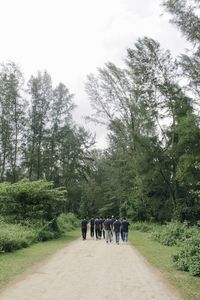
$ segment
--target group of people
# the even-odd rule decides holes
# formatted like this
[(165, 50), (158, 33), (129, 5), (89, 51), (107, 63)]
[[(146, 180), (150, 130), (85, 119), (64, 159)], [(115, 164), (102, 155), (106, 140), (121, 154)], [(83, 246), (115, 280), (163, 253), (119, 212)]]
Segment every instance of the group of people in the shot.
[(103, 238), (105, 239), (106, 243), (110, 242), (111, 243), (113, 239), (114, 234), (115, 236), (115, 240), (117, 244), (119, 244), (120, 236), (122, 241), (127, 243), (128, 239), (129, 223), (126, 219), (127, 218), (118, 219), (120, 218), (114, 218), (114, 216), (110, 217), (108, 217), (105, 219), (102, 217), (91, 218), (88, 222), (86, 218), (84, 218), (81, 222), (81, 228), (82, 236), (83, 240), (86, 240), (88, 225), (90, 228), (90, 237), (94, 239), (95, 235), (97, 240)]

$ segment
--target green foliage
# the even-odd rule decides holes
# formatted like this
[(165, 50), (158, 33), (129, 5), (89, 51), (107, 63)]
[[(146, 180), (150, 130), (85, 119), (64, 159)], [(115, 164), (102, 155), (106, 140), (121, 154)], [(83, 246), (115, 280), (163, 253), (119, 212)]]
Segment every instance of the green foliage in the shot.
[(161, 226), (158, 230), (152, 233), (152, 238), (157, 241), (164, 245), (169, 246), (175, 245), (180, 241), (184, 240), (185, 234), (186, 229), (187, 231), (187, 226), (188, 225), (177, 222), (172, 222), (165, 225)]
[(33, 223), (25, 224), (35, 229), (37, 236), (36, 234), (36, 238), (34, 242), (41, 241), (45, 241), (55, 239), (61, 236), (61, 232), (57, 224), (57, 219), (55, 218), (48, 222), (46, 221), (38, 221)]
[(79, 221), (72, 212), (67, 214), (61, 214), (58, 218), (53, 220), (49, 222), (43, 222), (39, 221), (34, 223), (26, 222), (26, 225), (16, 224), (10, 224), (6, 223), (2, 220), (0, 220), (0, 252), (10, 252), (22, 248), (30, 246), (33, 243), (40, 241), (45, 241), (54, 239), (59, 238), (62, 234), (73, 230), (78, 227)]
[(41, 230), (39, 230), (37, 238), (38, 241), (46, 241), (55, 239), (60, 237), (60, 234), (57, 232), (55, 232), (51, 230), (47, 227)]
[[(99, 159), (100, 166), (95, 161), (95, 176), (87, 182), (89, 186), (97, 178), (102, 177), (101, 181), (96, 181), (98, 188), (98, 197), (102, 197), (102, 205), (101, 212), (117, 211), (133, 220), (166, 222), (172, 219), (197, 221), (200, 208), (200, 203), (192, 192), (200, 178), (200, 174), (195, 166), (200, 161), (199, 150), (200, 131), (198, 118), (195, 114), (192, 97), (189, 97), (179, 83), (179, 73), (177, 61), (172, 58), (170, 51), (162, 49), (159, 43), (148, 37), (138, 39), (132, 48), (127, 50), (127, 55), (124, 69), (119, 68), (112, 63), (107, 63), (104, 67), (99, 69), (97, 76), (89, 75), (86, 88), (94, 110), (94, 116), (98, 122), (106, 122), (110, 130), (109, 137), (109, 146), (104, 156)], [(86, 208), (87, 204), (81, 206)]]
[(172, 17), (172, 23), (176, 24), (189, 41), (195, 44), (200, 42), (200, 34), (199, 30), (200, 26), (200, 20), (198, 11), (199, 5), (199, 0), (194, 0), (193, 2), (188, 0), (164, 0), (163, 3), (169, 13), (171, 13)]
[(0, 222), (0, 252), (9, 252), (22, 248), (30, 246), (37, 238), (37, 233), (33, 228), (29, 228), (24, 226), (22, 226), (19, 224), (11, 225), (13, 224), (7, 224), (3, 222)]
[[(111, 62), (98, 69), (97, 76), (89, 75), (85, 86), (94, 111), (90, 119), (102, 124), (106, 124), (109, 130), (108, 138), (109, 144), (105, 151), (89, 150), (94, 143), (94, 138), (84, 128), (73, 125), (72, 112), (74, 108), (73, 96), (65, 85), (60, 82), (54, 89), (51, 77), (47, 72), (39, 72), (28, 81), (28, 89), (23, 86), (23, 74), (13, 62), (1, 66), (0, 73), (0, 181), (15, 182), (23, 177), (32, 180), (49, 180), (34, 182), (22, 181), (12, 185), (5, 183), (0, 184), (0, 210), (6, 219), (13, 222), (32, 223), (40, 223), (43, 229), (40, 233), (40, 239), (53, 238), (54, 234), (59, 234), (59, 227), (56, 221), (57, 216), (70, 211), (81, 216), (90, 216), (100, 214), (125, 216), (134, 221), (143, 221), (165, 223), (171, 220), (188, 221), (194, 224), (199, 219), (200, 211), (199, 185), (200, 179), (200, 135), (198, 105), (200, 93), (200, 83), (199, 78), (200, 66), (199, 23), (199, 0), (162, 0), (164, 7), (172, 16), (172, 22), (177, 25), (185, 36), (193, 45), (190, 51), (175, 60), (168, 49), (163, 49), (158, 42), (149, 37), (139, 38), (131, 48), (127, 49), (124, 67), (120, 68)], [(171, 229), (165, 228), (164, 232), (157, 234), (157, 238), (167, 244), (174, 243), (179, 234), (179, 227)], [(65, 191), (53, 189), (51, 181), (57, 187), (64, 187)], [(27, 90), (29, 97), (20, 96)], [(26, 103), (25, 98), (29, 98), (30, 102)], [(170, 231), (174, 240), (170, 239)]]
[(64, 233), (68, 231), (70, 231), (78, 227), (80, 222), (79, 221), (76, 216), (72, 213), (67, 213), (69, 214), (61, 214), (57, 219), (57, 223), (59, 228), (62, 233)]
[(0, 251), (6, 252), (29, 246), (32, 243), (39, 241), (45, 241), (58, 238), (61, 234), (76, 228), (79, 222), (73, 213), (64, 214), (66, 203), (66, 191), (62, 189), (55, 189), (51, 182), (43, 181), (35, 181), (31, 182), (27, 180), (24, 180), (14, 184), (6, 183), (0, 183), (0, 207), (1, 211), (0, 222)]
[(151, 239), (156, 241), (163, 245), (168, 246), (172, 246), (177, 245), (176, 249), (176, 253), (171, 255), (172, 260), (177, 269), (188, 272), (194, 276), (200, 276), (200, 228), (197, 226), (190, 226), (186, 223), (174, 222), (169, 223), (166, 225), (161, 225), (144, 222), (137, 222), (131, 224), (131, 229), (150, 233)]
[(151, 264), (162, 272), (167, 280), (180, 292), (181, 299), (188, 300), (200, 300), (200, 277), (196, 277), (192, 276), (187, 272), (178, 271), (174, 266), (171, 258), (174, 253), (177, 249), (177, 246), (169, 247), (152, 240), (150, 237), (150, 233), (146, 233), (138, 231), (131, 231), (129, 236), (129, 240), (139, 251)]
[(177, 252), (173, 257), (173, 261), (178, 270), (187, 271), (192, 275), (195, 276), (200, 276), (200, 231), (199, 229), (197, 236), (196, 234), (184, 241), (180, 246)]
[(28, 221), (33, 223), (37, 221), (48, 222), (57, 217), (63, 211), (66, 204), (65, 192), (58, 189), (54, 189), (51, 182), (43, 181), (35, 181), (31, 182), (27, 180), (24, 180), (14, 184), (4, 183), (0, 183), (0, 206), (2, 215), (3, 215), (12, 222), (26, 222)]
[(23, 155), (25, 135), (25, 129), (24, 131), (26, 120), (25, 113), (26, 101), (22, 98), (23, 88), (23, 76), (19, 68), (14, 62), (8, 62), (10, 63), (0, 65), (0, 163), (0, 181), (4, 181), (6, 179), (12, 182), (16, 182), (20, 177), (20, 159)]
[(52, 80), (47, 71), (39, 72), (29, 80), (26, 87), (24, 83), (23, 75), (17, 65), (12, 62), (0, 65), (0, 182), (16, 182), (23, 178), (27, 178), (30, 180), (41, 180), (45, 179), (54, 183), (56, 187), (64, 187), (68, 192), (68, 203), (65, 205), (66, 211), (73, 211), (77, 213), (79, 209), (80, 193), (80, 181), (85, 180), (89, 171), (87, 166), (87, 162), (90, 158), (89, 149), (94, 142), (94, 138), (83, 128), (75, 125), (72, 119), (72, 112), (75, 106), (73, 102), (73, 96), (64, 84), (60, 83), (54, 88), (52, 84)]
[(58, 251), (62, 249), (71, 241), (80, 237), (80, 230), (73, 230), (72, 232), (68, 232), (62, 235), (59, 239), (53, 240), (48, 241), (44, 243), (42, 242), (36, 243), (30, 247), (22, 249), (21, 250), (9, 253), (4, 253), (6, 254), (0, 256), (0, 289), (8, 283), (8, 282), (13, 280), (19, 275), (26, 271), (30, 271), (30, 268), (39, 263), (45, 260), (50, 256)]
[(143, 232), (154, 232), (156, 229), (157, 231), (157, 229), (159, 225), (155, 223), (140, 222), (136, 222), (131, 224), (131, 229), (136, 230)]

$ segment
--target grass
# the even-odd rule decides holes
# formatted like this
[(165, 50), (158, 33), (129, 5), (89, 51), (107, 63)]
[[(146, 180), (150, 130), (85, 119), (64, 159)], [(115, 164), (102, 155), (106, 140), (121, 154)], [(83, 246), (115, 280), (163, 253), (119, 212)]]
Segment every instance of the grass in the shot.
[(174, 267), (171, 259), (171, 255), (176, 251), (176, 247), (170, 247), (162, 245), (150, 239), (150, 235), (151, 234), (137, 231), (131, 231), (129, 237), (130, 242), (134, 245), (145, 258), (154, 266), (161, 271), (168, 280), (179, 292), (183, 300), (200, 300), (200, 277), (193, 277), (186, 272), (178, 271)]
[(80, 230), (74, 230), (76, 231), (69, 232), (65, 235), (58, 239), (45, 242), (42, 242), (35, 244), (28, 248), (24, 248), (11, 253), (0, 254), (0, 289), (4, 286), (10, 281), (16, 278), (20, 274), (29, 269), (29, 268), (45, 259), (60, 249), (63, 248), (66, 244), (80, 236)]

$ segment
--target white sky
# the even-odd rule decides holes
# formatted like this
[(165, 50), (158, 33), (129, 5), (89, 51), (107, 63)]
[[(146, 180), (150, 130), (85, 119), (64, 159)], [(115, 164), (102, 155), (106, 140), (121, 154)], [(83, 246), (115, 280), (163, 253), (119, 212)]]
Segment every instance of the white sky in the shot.
[(19, 64), (27, 81), (31, 74), (35, 75), (37, 71), (46, 69), (52, 77), (54, 86), (62, 82), (69, 88), (70, 92), (75, 94), (74, 101), (78, 107), (74, 114), (75, 121), (94, 131), (96, 127), (97, 137), (97, 147), (105, 147), (106, 143), (105, 138), (106, 130), (92, 124), (84, 124), (83, 115), (88, 115), (91, 111), (90, 105), (84, 90), (84, 86), (87, 74), (96, 72), (97, 67), (102, 67), (105, 62), (111, 61), (121, 66), (126, 55), (126, 49), (133, 46), (138, 37), (149, 36), (159, 41), (163, 48), (169, 48), (175, 56), (185, 51), (186, 43), (180, 33), (175, 27), (168, 22), (169, 18), (168, 14), (160, 15), (164, 12), (161, 6), (161, 0), (0, 0), (0, 62), (5, 62), (11, 60)]

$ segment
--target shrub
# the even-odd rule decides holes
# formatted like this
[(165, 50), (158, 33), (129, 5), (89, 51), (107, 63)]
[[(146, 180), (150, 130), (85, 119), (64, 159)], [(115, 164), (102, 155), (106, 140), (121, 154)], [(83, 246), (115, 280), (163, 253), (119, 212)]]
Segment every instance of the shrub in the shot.
[(58, 216), (63, 212), (64, 207), (66, 203), (66, 192), (61, 189), (57, 189), (53, 188), (52, 182), (44, 181), (45, 180), (33, 181), (23, 180), (14, 184), (6, 183), (0, 183), (0, 210), (2, 215), (6, 217), (9, 222), (15, 222), (19, 223), (26, 222), (27, 219), (32, 222), (39, 221), (44, 221), (48, 222)]
[(14, 225), (12, 224), (7, 224), (1, 221), (0, 226), (0, 251), (3, 252), (9, 252), (22, 248), (27, 247), (34, 242), (37, 236), (37, 232), (33, 229), (22, 226), (18, 224)]
[(157, 241), (164, 245), (171, 246), (176, 244), (180, 241), (184, 240), (186, 234), (187, 226), (186, 224), (177, 222), (172, 222), (162, 226), (152, 234), (152, 238)]
[(168, 224), (161, 227), (154, 232), (153, 231), (152, 238), (155, 240), (167, 246), (178, 245), (178, 249), (176, 254), (171, 257), (176, 267), (180, 270), (189, 272), (192, 276), (200, 276), (200, 229), (196, 226), (188, 227), (186, 223), (172, 222)]
[(174, 263), (178, 270), (187, 271), (192, 275), (195, 276), (200, 276), (200, 232), (198, 235), (194, 236), (191, 237), (181, 244), (176, 254), (172, 257)]
[(69, 214), (61, 214), (57, 219), (57, 223), (59, 228), (62, 233), (72, 230), (79, 226), (79, 222), (80, 223), (76, 216), (72, 213), (67, 213)]
[(47, 223), (38, 222), (33, 224), (27, 223), (27, 225), (26, 226), (18, 224), (8, 224), (2, 221), (0, 221), (0, 252), (10, 252), (18, 249), (27, 247), (31, 245), (33, 243), (40, 241), (45, 241), (57, 238), (61, 235), (61, 232), (58, 227), (56, 223), (56, 227), (59, 229), (55, 230), (55, 225), (51, 225), (53, 224), (55, 220), (52, 221)]
[(48, 228), (45, 228), (43, 229), (38, 232), (37, 239), (39, 241), (45, 241), (55, 239), (59, 237), (60, 237), (61, 234), (58, 232), (53, 231)]
[(38, 221), (31, 225), (32, 226), (33, 226), (37, 234), (37, 236), (35, 242), (40, 241), (45, 241), (54, 239), (60, 237), (61, 233), (58, 227), (57, 223), (55, 219), (54, 219), (49, 222), (39, 221)]
[(140, 222), (135, 222), (137, 223), (132, 223), (131, 225), (131, 229), (140, 231), (145, 232), (152, 232), (156, 230), (156, 228), (157, 228), (160, 226), (154, 223)]

